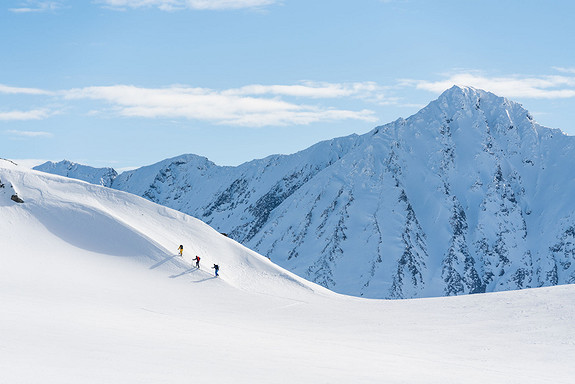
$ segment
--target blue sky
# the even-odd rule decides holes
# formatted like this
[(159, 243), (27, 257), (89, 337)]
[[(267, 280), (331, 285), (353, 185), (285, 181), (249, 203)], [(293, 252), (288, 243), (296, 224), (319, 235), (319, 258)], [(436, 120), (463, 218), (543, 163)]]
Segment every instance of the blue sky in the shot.
[(184, 153), (203, 155), (220, 165), (232, 165), (278, 153), (291, 154), (317, 142), (354, 133), (361, 134), (398, 118), (412, 115), (453, 84), (475, 86), (522, 103), (541, 124), (575, 136), (575, 13), (575, 1), (494, 0), (145, 0), (4, 0), (0, 5), (0, 157), (15, 159), (56, 160), (66, 159), (94, 166), (112, 166), (118, 169), (141, 166)]

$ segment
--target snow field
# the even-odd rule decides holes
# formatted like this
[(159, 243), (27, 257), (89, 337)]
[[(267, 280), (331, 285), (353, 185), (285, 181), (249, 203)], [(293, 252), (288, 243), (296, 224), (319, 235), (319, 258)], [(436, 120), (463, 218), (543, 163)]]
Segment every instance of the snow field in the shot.
[[(26, 203), (16, 205), (0, 194), (0, 373), (4, 383), (414, 383), (572, 383), (575, 378), (575, 326), (575, 286), (569, 285), (512, 292), (445, 298), (394, 301), (368, 300), (335, 294), (279, 268), (270, 261), (227, 238), (197, 220), (131, 195), (76, 181), (30, 171), (0, 161), (0, 181), (9, 181)], [(221, 278), (213, 278), (212, 263), (221, 265)], [(197, 254), (202, 258), (200, 271), (189, 261)], [(179, 243), (184, 244), (185, 261), (176, 256)]]

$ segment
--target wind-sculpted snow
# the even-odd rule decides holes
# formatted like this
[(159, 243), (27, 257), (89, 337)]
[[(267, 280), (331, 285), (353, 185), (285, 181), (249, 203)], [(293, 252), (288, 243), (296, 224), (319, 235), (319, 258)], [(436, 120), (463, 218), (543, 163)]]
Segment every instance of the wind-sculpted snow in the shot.
[(341, 293), (377, 298), (403, 298), (450, 295), (509, 290), (569, 283), (575, 279), (571, 229), (575, 226), (575, 168), (570, 165), (575, 157), (575, 139), (555, 130), (540, 126), (521, 105), (487, 92), (470, 88), (453, 87), (413, 116), (378, 127), (369, 133), (330, 140), (289, 156), (273, 156), (234, 167), (219, 167), (196, 156), (188, 155), (120, 175), (111, 186), (134, 193), (202, 219), (215, 228), (297, 274)]
[[(0, 207), (4, 206), (3, 217), (4, 236), (15, 243), (5, 224), (12, 222), (22, 237), (31, 239), (21, 246), (34, 253), (51, 254), (50, 248), (59, 249), (63, 252), (121, 257), (155, 269), (159, 267), (176, 277), (195, 272), (194, 280), (200, 281), (213, 275), (209, 267), (216, 263), (221, 264), (226, 272), (222, 280), (230, 285), (261, 292), (289, 290), (326, 291), (282, 269), (260, 255), (227, 238), (200, 221), (179, 212), (150, 202), (132, 194), (65, 178), (22, 169), (15, 165), (11, 165), (0, 159), (0, 182), (5, 187), (0, 187)], [(14, 190), (13, 184), (25, 199), (25, 203), (18, 207), (5, 196), (3, 190)], [(200, 256), (205, 266), (203, 272), (191, 268), (191, 261), (196, 255)], [(184, 244), (184, 259), (175, 256), (178, 244)]]

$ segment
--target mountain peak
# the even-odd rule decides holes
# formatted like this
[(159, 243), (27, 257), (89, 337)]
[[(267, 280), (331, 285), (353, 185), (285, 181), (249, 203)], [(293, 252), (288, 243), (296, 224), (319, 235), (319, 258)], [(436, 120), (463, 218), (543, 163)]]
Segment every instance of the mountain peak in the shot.
[(450, 88), (449, 88), (442, 93), (445, 94), (472, 94), (483, 93), (487, 93), (486, 91), (470, 86), (454, 85)]
[(117, 172), (112, 168), (96, 168), (89, 166), (83, 165), (67, 160), (63, 160), (57, 163), (49, 161), (33, 168), (35, 170), (41, 171), (86, 181), (95, 184), (106, 186), (110, 186), (113, 180), (117, 176)]
[(437, 101), (453, 104), (457, 104), (463, 101), (467, 102), (466, 104), (474, 105), (478, 99), (488, 99), (492, 101), (497, 101), (498, 103), (505, 104), (513, 103), (503, 97), (498, 96), (491, 92), (469, 86), (463, 86), (455, 85), (446, 90), (438, 97)]
[(199, 155), (183, 155), (119, 175), (113, 182), (112, 188), (130, 192), (204, 220), (214, 228), (306, 278), (342, 293), (374, 298), (407, 298), (487, 292), (575, 282), (574, 243), (575, 212), (571, 192), (575, 187), (575, 168), (566, 166), (573, 157), (573, 140), (538, 125), (521, 105), (489, 92), (471, 87), (454, 86), (413, 116), (390, 123), (362, 136), (350, 136), (323, 142), (292, 155), (272, 156), (235, 167), (218, 167)]
[(435, 100), (430, 103), (416, 114), (416, 119), (442, 121), (475, 117), (485, 122), (488, 126), (493, 127), (503, 125), (516, 128), (520, 126), (526, 132), (532, 131), (535, 122), (532, 116), (521, 104), (487, 91), (468, 86), (461, 86), (455, 85), (445, 91)]

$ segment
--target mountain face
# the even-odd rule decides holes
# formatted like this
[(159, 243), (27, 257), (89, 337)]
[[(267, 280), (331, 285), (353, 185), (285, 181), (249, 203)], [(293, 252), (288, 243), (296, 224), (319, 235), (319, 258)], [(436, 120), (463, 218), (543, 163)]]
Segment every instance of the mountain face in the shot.
[(575, 168), (570, 166), (575, 156), (575, 138), (537, 124), (529, 113), (518, 104), (490, 93), (472, 88), (453, 87), (413, 116), (390, 123), (363, 135), (354, 135), (322, 142), (296, 154), (255, 160), (236, 167), (219, 167), (202, 157), (186, 155), (118, 175), (111, 184), (112, 188), (127, 191), (194, 216), (295, 273), (337, 292), (373, 298), (407, 298), (456, 295), (575, 283)]
[(57, 163), (49, 161), (33, 168), (33, 169), (58, 175), (85, 181), (95, 184), (110, 187), (114, 178), (119, 174), (112, 168), (96, 168), (75, 163), (65, 160)]

